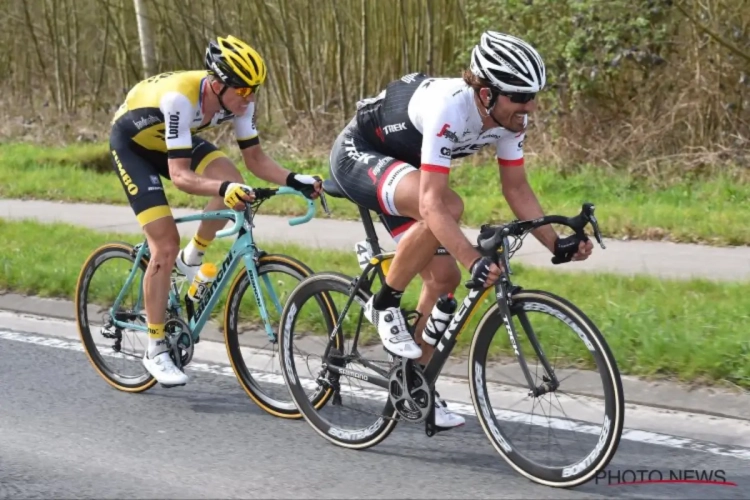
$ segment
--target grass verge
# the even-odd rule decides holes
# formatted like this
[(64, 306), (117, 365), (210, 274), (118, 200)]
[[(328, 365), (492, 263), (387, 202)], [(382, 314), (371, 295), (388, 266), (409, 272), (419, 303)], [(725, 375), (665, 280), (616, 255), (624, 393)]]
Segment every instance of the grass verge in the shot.
[[(515, 264), (515, 282), (527, 288), (545, 289), (569, 299), (590, 316), (604, 334), (617, 359), (622, 373), (653, 378), (675, 378), (686, 382), (715, 384), (724, 381), (750, 388), (750, 346), (744, 326), (750, 319), (747, 302), (750, 291), (750, 283), (715, 283), (701, 280), (685, 281), (660, 280), (648, 277), (629, 277), (605, 274), (579, 274), (553, 273), (528, 268)], [(136, 243), (140, 241), (137, 235), (98, 232), (64, 224), (42, 224), (31, 221), (7, 221), (0, 218), (0, 226), (4, 247), (0, 257), (0, 288), (28, 294), (73, 299), (77, 276), (86, 257), (98, 245), (114, 240)], [(358, 269), (354, 253), (335, 251), (314, 251), (291, 245), (261, 245), (265, 250), (291, 255), (305, 262), (315, 270), (336, 270), (350, 274), (357, 273)], [(216, 262), (228, 248), (228, 242), (218, 241), (209, 248), (206, 259)], [(418, 279), (405, 291), (404, 307), (415, 307), (419, 289)], [(470, 341), (470, 334), (460, 337), (457, 352), (465, 351)], [(224, 310), (221, 303), (216, 311)]]
[[(634, 179), (625, 173), (582, 167), (577, 173), (564, 175), (554, 169), (535, 165), (528, 168), (530, 183), (547, 213), (576, 214), (584, 201), (595, 202), (603, 233), (609, 237), (703, 243), (717, 245), (748, 245), (750, 241), (750, 185), (729, 174), (707, 179), (687, 176), (679, 179)], [(0, 148), (0, 196), (7, 198), (30, 198), (77, 202), (125, 204), (126, 199), (119, 180), (109, 165), (106, 144), (72, 145), (65, 148), (42, 148), (27, 144), (2, 144)], [(467, 159), (452, 175), (451, 184), (465, 201), (464, 224), (475, 227), (487, 222), (496, 222), (512, 219), (512, 214), (500, 192), (497, 168), (489, 164), (475, 166)], [(173, 206), (201, 208), (207, 200), (181, 192), (166, 181), (167, 196)], [(327, 162), (325, 158), (282, 163), (295, 171), (327, 175)], [(358, 219), (357, 208), (346, 200), (330, 199), (335, 218)], [(264, 213), (290, 214), (285, 199), (273, 199), (264, 205)], [(245, 168), (240, 169), (250, 185), (266, 184), (255, 180)], [(237, 152), (233, 150), (228, 153), (237, 161)]]

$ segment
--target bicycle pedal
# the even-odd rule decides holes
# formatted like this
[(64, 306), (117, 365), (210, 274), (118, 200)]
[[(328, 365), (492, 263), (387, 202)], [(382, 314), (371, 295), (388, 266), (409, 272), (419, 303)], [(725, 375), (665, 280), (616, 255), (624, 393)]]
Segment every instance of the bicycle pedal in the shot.
[(434, 437), (437, 433), (443, 432), (454, 429), (456, 427), (442, 427), (434, 425), (434, 423), (430, 423), (428, 418), (425, 427), (425, 432), (428, 437)]
[(166, 388), (166, 389), (183, 386), (187, 385), (185, 384), (161, 384), (160, 382), (161, 387)]

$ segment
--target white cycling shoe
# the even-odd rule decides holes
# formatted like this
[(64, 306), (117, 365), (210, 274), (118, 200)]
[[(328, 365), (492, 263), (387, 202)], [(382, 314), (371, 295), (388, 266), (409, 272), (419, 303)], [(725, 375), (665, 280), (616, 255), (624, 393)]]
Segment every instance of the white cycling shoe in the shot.
[(196, 274), (199, 272), (201, 264), (195, 265), (188, 265), (184, 260), (184, 249), (181, 249), (175, 261), (175, 265), (179, 273), (185, 276), (189, 285), (193, 280)]
[(422, 350), (413, 339), (408, 331), (405, 319), (399, 307), (391, 307), (383, 311), (375, 310), (373, 307), (374, 296), (372, 296), (365, 306), (364, 315), (377, 329), (382, 343), (386, 350), (396, 356), (412, 359), (419, 359), (422, 355)]
[(147, 349), (143, 359), (143, 365), (154, 378), (161, 384), (167, 386), (180, 386), (185, 385), (188, 381), (188, 376), (183, 372), (177, 368), (167, 351), (158, 354), (152, 358), (148, 358), (148, 351)]
[(434, 422), (435, 426), (443, 428), (453, 428), (461, 426), (465, 424), (465, 419), (461, 416), (448, 410), (447, 405), (439, 396), (436, 392), (435, 394), (434, 401)]

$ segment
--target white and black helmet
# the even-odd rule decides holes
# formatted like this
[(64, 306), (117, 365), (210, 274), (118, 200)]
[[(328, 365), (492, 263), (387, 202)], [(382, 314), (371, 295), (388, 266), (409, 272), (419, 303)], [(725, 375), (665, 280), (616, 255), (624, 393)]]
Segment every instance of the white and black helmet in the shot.
[(544, 63), (540, 55), (531, 45), (516, 37), (494, 31), (485, 31), (481, 36), (480, 42), (474, 48), (471, 55), (470, 71), (477, 76), (486, 79), (499, 91), (504, 93), (509, 92), (536, 93), (544, 88), (546, 81), (546, 72)]

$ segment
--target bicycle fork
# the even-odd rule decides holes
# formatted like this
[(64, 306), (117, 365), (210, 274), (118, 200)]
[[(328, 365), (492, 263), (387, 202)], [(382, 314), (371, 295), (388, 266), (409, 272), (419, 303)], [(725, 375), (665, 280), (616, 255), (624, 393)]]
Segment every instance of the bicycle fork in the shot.
[[(496, 298), (501, 318), (509, 339), (514, 354), (523, 372), (529, 388), (529, 396), (538, 397), (550, 392), (554, 392), (559, 386), (559, 382), (555, 373), (548, 361), (537, 338), (525, 312), (521, 306), (513, 302), (513, 295), (521, 289), (511, 284), (504, 272), (496, 286)], [(545, 373), (542, 375), (543, 383), (536, 387), (525, 359), (519, 347), (518, 335), (512, 321), (512, 313), (517, 316), (526, 335), (538, 358), (541, 362)]]
[[(246, 253), (244, 256), (245, 268), (249, 274), (250, 282), (253, 292), (264, 327), (271, 343), (276, 343), (278, 339), (270, 324), (268, 313), (259, 285), (260, 279), (257, 269), (258, 261), (254, 253)], [(281, 306), (274, 292), (268, 276), (264, 274), (263, 281), (275, 305), (280, 312)]]

